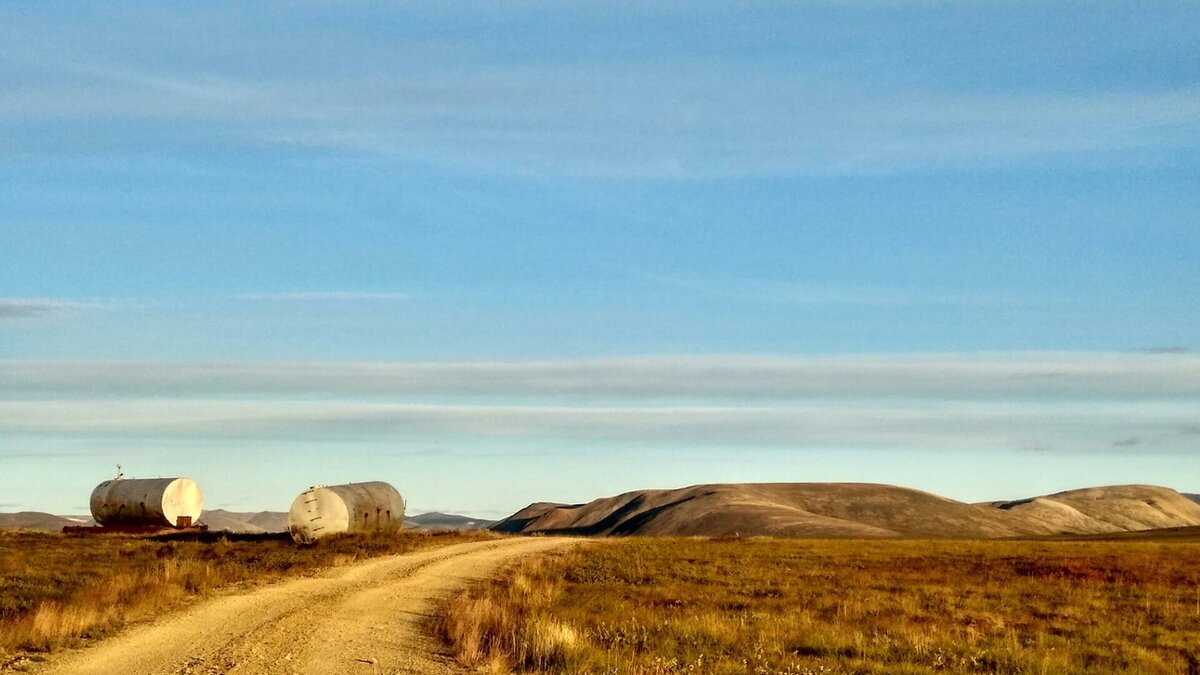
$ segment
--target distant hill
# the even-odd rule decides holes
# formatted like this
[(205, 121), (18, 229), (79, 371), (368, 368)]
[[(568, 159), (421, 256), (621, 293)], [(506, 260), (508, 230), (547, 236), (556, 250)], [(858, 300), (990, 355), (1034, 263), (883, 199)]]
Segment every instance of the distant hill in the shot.
[(916, 490), (887, 485), (850, 483), (782, 483), (778, 484), (712, 484), (669, 490), (640, 490), (577, 505), (534, 503), (492, 527), (499, 532), (600, 535), (796, 536), (801, 537), (946, 537), (987, 538), (1066, 534), (1093, 534), (1200, 525), (1200, 505), (1169, 488), (1139, 485), (1092, 488), (1070, 491), (1026, 500), (985, 504), (967, 504)]
[(59, 516), (40, 512), (19, 512), (10, 514), (0, 513), (0, 529), (18, 529), (44, 531), (59, 531), (66, 526), (90, 525), (94, 524), (90, 517)]
[[(287, 513), (270, 511), (254, 512), (238, 512), (215, 509), (203, 512), (199, 523), (208, 525), (210, 530), (246, 534), (282, 532), (287, 531)], [(64, 526), (96, 524), (87, 516), (60, 516), (38, 512), (22, 512), (9, 514), (0, 513), (0, 529), (19, 529), (45, 531), (60, 531)], [(405, 518), (405, 528), (423, 530), (448, 530), (485, 529), (495, 523), (495, 521), (442, 513), (427, 513)]]
[[(220, 510), (213, 510), (204, 512), (201, 521), (214, 530), (241, 533), (282, 532), (287, 530), (287, 512), (271, 512), (243, 513)], [(446, 530), (485, 529), (496, 522), (466, 516), (438, 513), (427, 513), (405, 518), (405, 528), (420, 530)]]
[(998, 507), (1022, 518), (1031, 533), (1062, 533), (1095, 534), (1126, 532), (1200, 525), (1200, 504), (1169, 488), (1141, 485), (1126, 485), (1079, 489), (1021, 501), (999, 504)]
[(1200, 504), (1200, 494), (1192, 493), (1183, 493), (1184, 496)]
[(494, 525), (497, 521), (480, 519), (467, 516), (432, 512), (414, 516), (406, 519), (405, 526), (413, 529), (462, 530), (486, 529)]
[[(200, 522), (209, 525), (210, 529), (242, 533), (282, 532), (286, 530), (286, 514), (273, 512), (241, 513), (217, 510), (203, 512)], [(12, 514), (0, 514), (0, 529), (20, 529), (44, 531), (60, 531), (64, 526), (95, 525), (94, 520), (89, 516), (61, 516), (38, 512), (24, 512)]]
[(287, 513), (266, 511), (258, 512), (235, 512), (218, 509), (205, 511), (201, 517), (200, 522), (209, 526), (210, 530), (252, 534), (256, 533), (283, 532), (287, 531)]

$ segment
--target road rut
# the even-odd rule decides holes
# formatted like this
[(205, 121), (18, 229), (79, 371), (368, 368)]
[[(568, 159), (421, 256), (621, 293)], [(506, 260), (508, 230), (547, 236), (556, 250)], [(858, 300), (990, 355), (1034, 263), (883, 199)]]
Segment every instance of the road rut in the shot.
[(458, 671), (421, 626), (436, 601), (450, 591), (495, 573), (502, 565), (521, 556), (543, 552), (569, 544), (571, 539), (531, 538), (465, 543), (427, 551), (370, 560), (317, 577), (292, 580), (236, 595), (221, 596), (122, 633), (110, 639), (51, 661), (39, 675), (110, 675), (116, 673), (132, 675), (286, 674), (344, 674), (446, 673)]

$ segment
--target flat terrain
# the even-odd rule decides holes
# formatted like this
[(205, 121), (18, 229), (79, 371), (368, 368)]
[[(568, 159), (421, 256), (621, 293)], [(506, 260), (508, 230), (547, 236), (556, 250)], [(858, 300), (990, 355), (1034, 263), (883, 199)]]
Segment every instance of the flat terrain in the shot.
[(636, 537), (525, 561), (505, 578), (461, 593), (447, 602), (440, 630), (464, 665), (555, 673), (989, 673), (1200, 674), (1200, 541), (1182, 539), (1104, 541), (794, 540), (774, 539), (724, 540)]
[(183, 673), (440, 673), (451, 669), (448, 661), (437, 654), (440, 648), (421, 628), (437, 597), (493, 573), (503, 564), (522, 556), (565, 546), (570, 540), (535, 538), (464, 543), (426, 551), (371, 560), (313, 578), (296, 579), (242, 593), (220, 596), (146, 625), (135, 627), (95, 646), (59, 656), (34, 673), (84, 675)]
[(1015, 501), (975, 504), (963, 503), (921, 491), (889, 485), (856, 483), (778, 483), (770, 484), (713, 484), (666, 490), (639, 490), (582, 504), (535, 503), (493, 526), (498, 532), (597, 535), (839, 537), (860, 538), (914, 537), (991, 538), (1070, 534), (1098, 534), (1200, 525), (1200, 504), (1170, 488), (1147, 485), (1127, 485), (1086, 488)]

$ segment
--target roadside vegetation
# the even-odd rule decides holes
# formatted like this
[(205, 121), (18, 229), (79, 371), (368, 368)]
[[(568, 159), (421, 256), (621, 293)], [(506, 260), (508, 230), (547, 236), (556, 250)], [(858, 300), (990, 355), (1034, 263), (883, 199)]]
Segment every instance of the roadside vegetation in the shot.
[(186, 536), (74, 535), (0, 531), (0, 668), (18, 668), (47, 651), (105, 635), (127, 623), (151, 617), (180, 606), (197, 595), (238, 584), (266, 582), (294, 575), (303, 575), (362, 559), (496, 537), (489, 533), (441, 533), (411, 532), (373, 536), (352, 535), (325, 539), (312, 546), (296, 546), (288, 535), (225, 535), (217, 533)]
[(568, 673), (1162, 673), (1200, 675), (1200, 542), (1094, 541), (726, 540), (630, 538), (591, 545), (523, 562), (501, 579), (481, 584), (448, 599), (436, 627), (462, 665), (478, 670)]

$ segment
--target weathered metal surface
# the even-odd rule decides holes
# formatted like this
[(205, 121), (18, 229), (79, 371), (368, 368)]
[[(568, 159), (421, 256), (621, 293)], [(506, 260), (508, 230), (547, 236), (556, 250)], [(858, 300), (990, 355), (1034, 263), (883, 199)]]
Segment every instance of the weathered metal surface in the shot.
[(108, 527), (121, 526), (186, 527), (199, 520), (203, 510), (203, 497), (198, 485), (189, 478), (183, 477), (150, 479), (116, 479), (103, 482), (96, 487), (91, 495), (90, 506), (92, 516), (99, 525)]
[(388, 532), (398, 530), (402, 527), (405, 509), (405, 503), (399, 492), (386, 482), (366, 482), (331, 486), (314, 486), (300, 494), (293, 502), (288, 515), (289, 531), (297, 542), (310, 542), (324, 536), (342, 533)]

